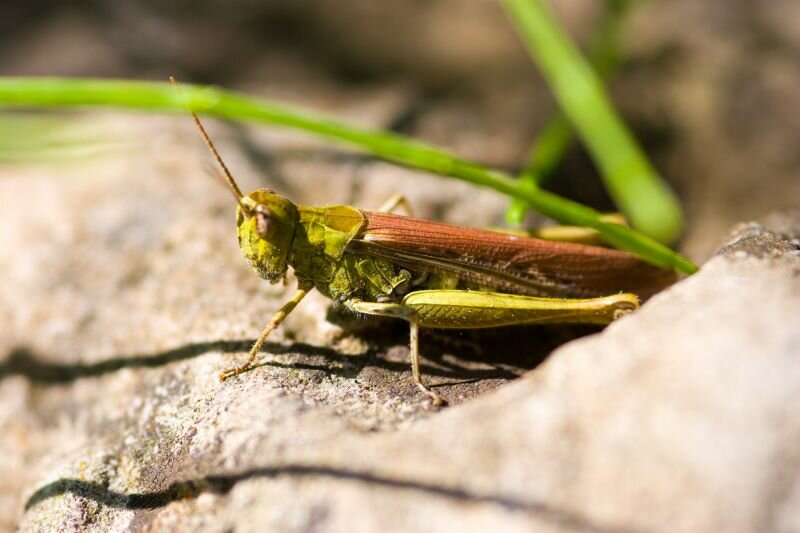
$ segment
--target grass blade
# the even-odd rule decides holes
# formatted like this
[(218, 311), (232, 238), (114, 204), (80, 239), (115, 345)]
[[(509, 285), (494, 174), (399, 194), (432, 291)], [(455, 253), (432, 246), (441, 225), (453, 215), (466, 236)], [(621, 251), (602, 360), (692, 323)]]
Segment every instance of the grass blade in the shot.
[(0, 78), (0, 107), (105, 107), (179, 113), (186, 113), (186, 105), (199, 113), (234, 120), (270, 124), (308, 132), (336, 141), (348, 143), (389, 161), (441, 175), (453, 177), (501, 192), (524, 201), (538, 211), (565, 224), (588, 226), (595, 229), (611, 244), (639, 255), (645, 260), (656, 265), (689, 273), (696, 271), (697, 267), (679, 254), (643, 235), (623, 226), (604, 222), (599, 213), (585, 206), (539, 189), (521, 184), (506, 174), (451, 155), (442, 150), (400, 135), (355, 127), (330, 118), (223, 89), (184, 85), (179, 92), (167, 83), (114, 80), (55, 78)]
[[(528, 163), (518, 177), (521, 181), (540, 186), (549, 178), (564, 157), (574, 137), (572, 126), (560, 109), (550, 118), (533, 144), (528, 157)], [(620, 61), (620, 50), (619, 41), (620, 27), (625, 16), (638, 0), (606, 0), (606, 5), (602, 16), (588, 46), (587, 55), (590, 64), (601, 80), (607, 80), (616, 69)], [(521, 224), (528, 208), (526, 204), (519, 200), (513, 200), (506, 212), (506, 219), (509, 224), (517, 226)]]
[(682, 214), (677, 199), (646, 158), (625, 125), (617, 115), (598, 77), (570, 40), (541, 0), (502, 0), (535, 62), (552, 89), (563, 111), (575, 128), (598, 166), (607, 188), (614, 201), (635, 228), (663, 242), (675, 242), (682, 231)]

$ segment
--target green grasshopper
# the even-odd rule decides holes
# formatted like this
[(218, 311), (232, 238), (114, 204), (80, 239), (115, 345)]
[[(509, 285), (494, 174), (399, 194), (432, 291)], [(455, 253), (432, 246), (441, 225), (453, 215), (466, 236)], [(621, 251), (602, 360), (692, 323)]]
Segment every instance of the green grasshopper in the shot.
[(407, 202), (398, 195), (375, 212), (344, 205), (317, 207), (297, 205), (264, 187), (244, 196), (195, 113), (191, 113), (235, 197), (239, 245), (246, 260), (259, 276), (272, 283), (284, 279), (290, 265), (298, 281), (297, 292), (276, 312), (254, 344), (245, 363), (220, 373), (221, 381), (249, 370), (269, 334), (276, 329), (310, 291), (315, 289), (355, 313), (404, 319), (410, 326), (410, 356), (413, 379), (420, 390), (437, 406), (446, 402), (422, 383), (419, 365), (418, 332), (420, 328), (488, 328), (512, 325), (568, 323), (573, 324), (606, 324), (639, 307), (637, 294), (646, 296), (673, 282), (675, 273), (648, 265), (629, 253), (585, 244), (547, 240), (494, 231), (468, 228), (392, 214), (393, 210)]

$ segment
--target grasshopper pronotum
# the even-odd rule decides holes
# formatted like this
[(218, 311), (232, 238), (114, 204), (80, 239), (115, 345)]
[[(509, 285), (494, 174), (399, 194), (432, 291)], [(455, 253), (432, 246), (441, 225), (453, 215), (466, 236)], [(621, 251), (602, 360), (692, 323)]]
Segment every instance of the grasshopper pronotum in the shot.
[(237, 203), (238, 242), (245, 258), (259, 276), (273, 283), (282, 280), (291, 265), (299, 284), (295, 295), (276, 312), (254, 344), (245, 363), (220, 373), (221, 381), (249, 370), (269, 334), (278, 327), (310, 290), (316, 289), (353, 312), (404, 319), (410, 324), (410, 357), (414, 382), (436, 405), (445, 401), (423, 384), (419, 369), (418, 328), (485, 328), (512, 325), (562, 323), (606, 324), (638, 307), (638, 295), (648, 295), (674, 281), (674, 272), (656, 268), (626, 252), (572, 242), (546, 240), (487, 230), (467, 228), (391, 214), (405, 199), (397, 196), (377, 211), (365, 211), (346, 205), (318, 207), (296, 205), (265, 187), (244, 195), (219, 155), (196, 114), (191, 113), (211, 151), (219, 163)]

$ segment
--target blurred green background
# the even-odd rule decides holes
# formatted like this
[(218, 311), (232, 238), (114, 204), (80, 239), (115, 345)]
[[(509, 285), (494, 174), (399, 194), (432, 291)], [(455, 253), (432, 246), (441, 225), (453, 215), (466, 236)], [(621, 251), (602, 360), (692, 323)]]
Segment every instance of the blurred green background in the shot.
[[(0, 20), (0, 75), (94, 76), (162, 80), (171, 74), (189, 82), (218, 84), (338, 115), (340, 101), (365, 101), (388, 110), (376, 126), (423, 139), (467, 158), (516, 174), (525, 168), (532, 146), (557, 113), (556, 103), (498, 0), (421, 0), (400, 2), (292, 0), (253, 2), (238, 0), (230, 2), (93, 2), (74, 5), (43, 1), (3, 5)], [(634, 1), (613, 31), (613, 69), (608, 84), (614, 102), (657, 169), (679, 195), (686, 213), (686, 231), (679, 247), (696, 261), (709, 256), (732, 224), (795, 205), (800, 195), (800, 156), (795, 145), (800, 125), (800, 32), (800, 6), (795, 1)], [(580, 143), (570, 141), (546, 188), (604, 211), (615, 209), (590, 158)], [(549, 2), (556, 15), (582, 47), (589, 50), (607, 18), (607, 3), (584, 0)], [(5, 136), (5, 159), (24, 157), (26, 136)], [(48, 146), (79, 146), (81, 138), (56, 136)], [(22, 131), (5, 116), (2, 131)]]

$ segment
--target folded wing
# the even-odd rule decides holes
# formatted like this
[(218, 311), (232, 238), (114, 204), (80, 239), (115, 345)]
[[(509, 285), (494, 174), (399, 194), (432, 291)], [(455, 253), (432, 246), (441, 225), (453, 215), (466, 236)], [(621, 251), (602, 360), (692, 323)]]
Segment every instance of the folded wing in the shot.
[(369, 254), (387, 258), (413, 271), (452, 274), (465, 281), (507, 292), (539, 296), (578, 297), (602, 296), (619, 292), (632, 292), (645, 298), (676, 280), (674, 272), (651, 266), (630, 253), (594, 246), (516, 236), (487, 230), (468, 228), (384, 213), (364, 212), (366, 221), (362, 230), (348, 245), (347, 252)]

